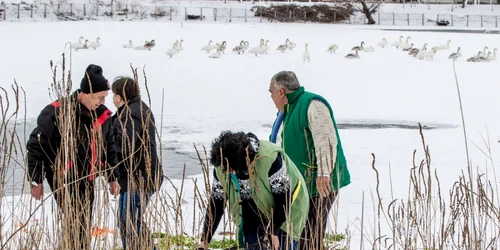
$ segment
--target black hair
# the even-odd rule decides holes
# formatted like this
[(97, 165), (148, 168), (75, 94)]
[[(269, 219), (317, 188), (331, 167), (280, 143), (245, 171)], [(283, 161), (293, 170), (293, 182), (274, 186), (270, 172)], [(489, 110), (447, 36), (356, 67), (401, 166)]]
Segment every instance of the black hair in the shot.
[(248, 169), (247, 162), (247, 158), (251, 163), (259, 151), (258, 138), (254, 135), (250, 133), (246, 134), (243, 132), (238, 132), (224, 131), (212, 142), (210, 156), (210, 163), (217, 167), (222, 166), (224, 171), (226, 171), (228, 167), (236, 171), (244, 171)]
[(136, 81), (132, 78), (123, 76), (120, 76), (114, 79), (114, 80), (111, 88), (113, 93), (117, 94), (119, 96), (125, 101), (127, 101), (135, 97), (140, 95), (140, 90), (138, 85)]

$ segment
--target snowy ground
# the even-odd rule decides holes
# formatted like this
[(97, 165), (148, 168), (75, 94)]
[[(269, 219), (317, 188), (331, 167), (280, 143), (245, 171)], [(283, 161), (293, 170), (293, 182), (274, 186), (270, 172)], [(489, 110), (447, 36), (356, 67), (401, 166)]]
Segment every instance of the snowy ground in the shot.
[[(460, 114), (451, 60), (446, 59), (459, 45), (464, 55), (456, 63), (469, 139), (483, 148), (482, 137), (488, 132), (494, 159), (499, 158), (500, 120), (494, 112), (500, 108), (498, 70), (499, 62), (470, 63), (465, 60), (487, 46), (491, 51), (500, 45), (500, 37), (490, 34), (440, 33), (382, 31), (372, 27), (347, 25), (252, 23), (154, 22), (81, 22), (5, 22), (0, 27), (2, 38), (11, 37), (16, 39), (0, 39), (0, 86), (9, 89), (14, 78), (26, 90), (28, 122), (33, 122), (42, 107), (51, 101), (47, 94), (51, 76), (49, 60), (59, 61), (66, 42), (76, 42), (81, 35), (91, 41), (99, 36), (103, 45), (96, 50), (72, 51), (73, 81), (77, 85), (87, 65), (93, 63), (101, 65), (107, 78), (111, 80), (117, 75), (130, 74), (129, 63), (140, 68), (146, 66), (148, 85), (157, 122), (163, 126), (162, 143), (182, 151), (193, 151), (193, 145), (209, 147), (210, 141), (225, 129), (250, 131), (267, 140), (276, 111), (268, 92), (269, 81), (273, 74), (281, 70), (294, 70), (307, 90), (319, 93), (330, 101), (338, 122), (349, 123), (444, 124), (456, 126), (424, 131), (426, 143), (430, 145), (433, 165), (440, 175), (443, 189), (448, 190), (466, 165)], [(413, 149), (419, 150), (417, 156), (422, 157), (420, 136), (417, 130), (394, 129), (341, 129), (340, 133), (352, 178), (352, 184), (341, 191), (336, 230), (343, 231), (348, 226), (353, 232), (352, 248), (359, 246), (360, 237), (361, 197), (365, 195), (365, 217), (373, 218), (373, 203), (369, 197), (375, 186), (375, 175), (371, 167), (371, 153), (375, 153), (381, 178), (382, 200), (402, 199), (407, 196), (409, 170), (412, 166)], [(38, 205), (26, 196), (2, 197), (2, 232), (8, 235), (21, 223), (32, 223), (36, 219), (52, 223), (50, 199), (31, 221), (27, 222), (27, 208)], [(437, 54), (434, 60), (420, 61), (395, 48), (383, 49), (375, 45), (384, 37), (390, 42), (396, 41), (400, 35), (409, 36), (418, 49), (426, 42), (430, 47), (442, 45), (451, 40), (451, 49)], [(243, 39), (250, 41), (250, 47), (256, 46), (260, 38), (271, 40), (269, 55), (231, 54), (231, 49)], [(183, 193), (186, 231), (192, 233), (193, 184), (189, 184)], [(228, 48), (221, 58), (213, 59), (200, 50), (210, 40), (217, 42), (227, 41)], [(361, 60), (348, 60), (343, 57), (362, 41), (376, 49), (373, 53), (360, 53)], [(477, 147), (470, 145), (472, 160), (481, 172), (493, 170)], [(121, 48), (130, 38), (136, 46), (146, 40), (155, 39), (157, 46), (150, 51), (141, 51)], [(97, 211), (109, 211), (110, 222), (96, 222), (96, 226), (114, 228), (114, 208), (116, 201), (111, 200), (109, 205), (102, 205)], [(184, 39), (184, 50), (169, 59), (164, 53), (178, 39)], [(294, 51), (282, 54), (274, 49), (288, 38), (298, 46)], [(303, 62), (302, 57), (305, 42), (309, 44), (312, 62)], [(336, 54), (325, 53), (326, 49), (333, 42), (340, 46)], [(160, 195), (162, 200), (168, 192), (172, 195), (172, 188), (166, 183)], [(164, 119), (160, 120), (163, 89), (165, 93)], [(110, 94), (106, 103), (114, 110)], [(389, 165), (392, 173), (392, 191), (390, 187)], [(369, 233), (375, 226), (365, 224), (366, 229)], [(197, 164), (189, 164), (187, 168), (202, 168)], [(201, 176), (191, 176), (188, 183), (192, 183), (191, 178), (202, 180)], [(329, 229), (335, 228), (332, 220)], [(165, 231), (164, 227), (155, 230)]]

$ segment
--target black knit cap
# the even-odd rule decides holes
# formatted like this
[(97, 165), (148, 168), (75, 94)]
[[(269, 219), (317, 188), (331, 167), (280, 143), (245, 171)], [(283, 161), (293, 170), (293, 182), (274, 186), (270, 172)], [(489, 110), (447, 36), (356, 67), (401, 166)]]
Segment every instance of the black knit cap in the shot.
[(91, 64), (87, 67), (87, 68), (83, 78), (81, 82), (80, 89), (83, 93), (94, 93), (103, 91), (110, 90), (110, 86), (108, 81), (102, 74), (103, 71), (101, 67), (97, 65)]

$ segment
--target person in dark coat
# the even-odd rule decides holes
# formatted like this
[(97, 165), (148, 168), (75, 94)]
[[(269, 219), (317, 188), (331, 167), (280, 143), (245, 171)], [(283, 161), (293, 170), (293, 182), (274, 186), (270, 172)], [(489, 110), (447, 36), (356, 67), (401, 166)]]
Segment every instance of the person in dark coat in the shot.
[(157, 155), (156, 132), (155, 119), (148, 105), (141, 100), (140, 89), (136, 81), (128, 77), (117, 77), (112, 84), (113, 100), (114, 104), (117, 108), (116, 114), (112, 117), (115, 134), (117, 142), (116, 146), (119, 164), (121, 192), (119, 198), (119, 224), (122, 242), (124, 249), (154, 249), (153, 243), (149, 230), (141, 218), (151, 197), (160, 187), (163, 181), (163, 172), (161, 162)]
[(101, 66), (91, 64), (87, 68), (78, 90), (69, 96), (61, 98), (45, 107), (38, 116), (37, 125), (32, 132), (27, 143), (27, 154), (28, 166), (27, 177), (31, 185), (31, 194), (34, 199), (39, 200), (44, 196), (44, 179), (46, 179), (60, 209), (66, 215), (62, 231), (68, 233), (68, 237), (62, 237), (72, 242), (61, 242), (62, 246), (73, 249), (90, 249), (91, 235), (92, 208), (94, 201), (94, 179), (102, 174), (107, 178), (111, 193), (116, 196), (119, 194), (118, 173), (114, 138), (111, 119), (112, 112), (104, 105), (110, 86), (108, 81), (102, 74)]

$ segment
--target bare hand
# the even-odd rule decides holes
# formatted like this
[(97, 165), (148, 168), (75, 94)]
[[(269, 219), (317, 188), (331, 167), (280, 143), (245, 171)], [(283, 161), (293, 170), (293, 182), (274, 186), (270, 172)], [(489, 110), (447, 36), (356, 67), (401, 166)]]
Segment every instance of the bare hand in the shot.
[[(273, 247), (273, 250), (278, 250), (280, 246), (280, 244), (279, 239), (277, 235), (271, 235), (271, 243)], [(265, 239), (268, 240), (269, 240), (268, 236), (266, 236)]]
[(318, 176), (316, 181), (317, 189), (319, 193), (322, 197), (327, 197), (331, 192), (330, 182), (330, 178), (327, 176)]
[(116, 198), (117, 194), (118, 196), (120, 192), (120, 186), (118, 182), (116, 181), (114, 181), (109, 183), (109, 190), (112, 195)]
[(38, 183), (38, 185), (36, 186), (31, 185), (31, 196), (35, 199), (40, 201), (43, 196), (44, 192), (43, 191), (43, 183)]
[(278, 250), (280, 246), (280, 244), (278, 236), (274, 235), (271, 235), (272, 245), (274, 250)]

